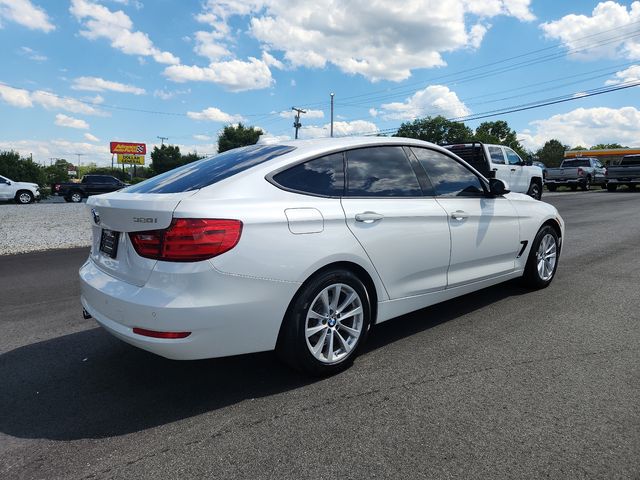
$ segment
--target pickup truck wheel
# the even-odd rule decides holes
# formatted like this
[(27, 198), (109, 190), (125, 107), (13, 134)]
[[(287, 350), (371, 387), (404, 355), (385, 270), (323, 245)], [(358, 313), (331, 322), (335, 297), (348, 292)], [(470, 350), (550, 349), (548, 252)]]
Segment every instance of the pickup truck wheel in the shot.
[(609, 192), (614, 192), (616, 191), (618, 186), (617, 184), (613, 184), (607, 183), (606, 188)]
[(16, 192), (15, 201), (20, 204), (28, 204), (33, 202), (34, 198), (33, 194), (31, 192), (24, 190)]
[(526, 286), (533, 289), (540, 289), (545, 288), (550, 284), (554, 277), (557, 269), (559, 256), (559, 240), (555, 229), (548, 225), (541, 227), (534, 240), (528, 258), (523, 277), (523, 281)]
[(570, 186), (571, 191), (577, 191), (577, 185), (573, 184), (571, 185)]
[(82, 200), (82, 195), (80, 192), (76, 191), (75, 191), (71, 193), (69, 197), (70, 201), (74, 203), (80, 203)]
[(533, 179), (528, 190), (527, 194), (533, 198), (537, 200), (541, 200), (542, 196), (542, 188), (541, 184), (534, 180)]
[(586, 191), (590, 190), (591, 186), (591, 179), (588, 175), (585, 180), (581, 185), (581, 189), (584, 191)]
[(552, 184), (548, 184), (547, 187), (550, 192), (555, 192), (557, 189), (557, 185)]

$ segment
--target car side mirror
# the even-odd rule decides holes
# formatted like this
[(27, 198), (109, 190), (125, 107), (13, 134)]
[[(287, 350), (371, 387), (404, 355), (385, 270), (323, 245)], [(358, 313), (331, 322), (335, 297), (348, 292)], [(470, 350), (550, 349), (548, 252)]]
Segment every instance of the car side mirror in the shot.
[(6, 180), (5, 182), (7, 185), (11, 185), (11, 181)]
[(493, 196), (501, 196), (510, 192), (508, 185), (504, 181), (494, 178), (489, 179), (490, 194)]

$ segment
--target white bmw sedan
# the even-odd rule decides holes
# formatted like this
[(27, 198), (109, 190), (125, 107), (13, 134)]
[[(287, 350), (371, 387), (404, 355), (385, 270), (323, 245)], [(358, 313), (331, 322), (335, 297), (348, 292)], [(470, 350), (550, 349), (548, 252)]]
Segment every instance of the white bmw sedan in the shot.
[(364, 342), (371, 326), (416, 310), (520, 276), (530, 288), (545, 288), (555, 276), (565, 227), (555, 207), (509, 191), (503, 181), (488, 180), (448, 150), (417, 140), (381, 137), (307, 140), (239, 148), (186, 165), (122, 190), (88, 199), (93, 225), (93, 244), (89, 258), (80, 270), (81, 300), (85, 313), (117, 337), (133, 345), (171, 359), (202, 359), (275, 349), (288, 364), (315, 375), (330, 374), (348, 366)]

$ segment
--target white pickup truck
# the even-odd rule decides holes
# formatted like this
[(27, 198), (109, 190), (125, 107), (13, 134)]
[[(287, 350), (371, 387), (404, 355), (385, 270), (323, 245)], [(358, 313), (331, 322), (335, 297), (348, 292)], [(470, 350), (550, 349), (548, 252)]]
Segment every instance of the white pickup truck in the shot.
[(20, 204), (26, 204), (31, 203), (35, 200), (39, 200), (40, 196), (39, 186), (35, 183), (19, 182), (14, 181), (0, 175), (0, 201), (14, 200)]
[(506, 146), (485, 144), (478, 142), (447, 145), (443, 146), (478, 170), (487, 178), (497, 178), (507, 183), (509, 190), (514, 192), (525, 193), (538, 200), (542, 198), (543, 182), (543, 176), (542, 169), (522, 160), (514, 150)]

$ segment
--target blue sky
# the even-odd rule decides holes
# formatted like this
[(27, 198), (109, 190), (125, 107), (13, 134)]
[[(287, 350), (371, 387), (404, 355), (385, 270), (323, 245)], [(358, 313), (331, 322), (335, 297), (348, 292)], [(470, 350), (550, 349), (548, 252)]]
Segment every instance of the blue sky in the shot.
[[(578, 97), (572, 101), (491, 118), (507, 120), (528, 148), (535, 149), (554, 136), (569, 145), (617, 142), (640, 147), (640, 89), (630, 88), (586, 98), (581, 93), (608, 86), (628, 86), (640, 81), (640, 2), (489, 0), (408, 0), (401, 2), (366, 0), (225, 0), (221, 1), (133, 0), (0, 0), (0, 119), (0, 149), (15, 149), (47, 164), (51, 156), (75, 160), (75, 152), (84, 154), (82, 162), (109, 163), (108, 142), (114, 140), (146, 142), (151, 149), (161, 135), (188, 152), (215, 153), (217, 132), (226, 124), (240, 122), (262, 128), (270, 137), (293, 137), (291, 106), (305, 107), (301, 137), (328, 136), (329, 92), (335, 92), (335, 130), (338, 135), (366, 134), (388, 131), (413, 118), (441, 114), (449, 118), (461, 118), (555, 97)], [(483, 120), (467, 121), (472, 128)]]

